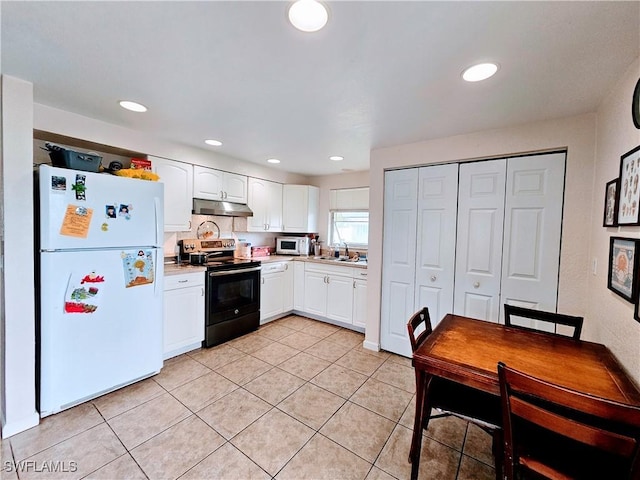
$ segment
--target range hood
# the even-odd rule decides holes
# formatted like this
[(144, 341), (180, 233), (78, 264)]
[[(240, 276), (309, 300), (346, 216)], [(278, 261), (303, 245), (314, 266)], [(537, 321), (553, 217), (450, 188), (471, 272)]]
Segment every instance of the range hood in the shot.
[(246, 217), (253, 216), (253, 213), (246, 204), (242, 204), (224, 201), (200, 199), (194, 198), (193, 201), (193, 213), (195, 214), (224, 216), (241, 217)]

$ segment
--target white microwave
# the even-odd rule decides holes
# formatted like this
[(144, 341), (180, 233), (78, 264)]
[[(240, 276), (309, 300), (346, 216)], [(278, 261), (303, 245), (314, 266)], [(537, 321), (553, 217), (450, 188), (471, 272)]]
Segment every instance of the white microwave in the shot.
[(276, 237), (276, 253), (286, 255), (309, 255), (310, 251), (310, 239), (307, 237)]

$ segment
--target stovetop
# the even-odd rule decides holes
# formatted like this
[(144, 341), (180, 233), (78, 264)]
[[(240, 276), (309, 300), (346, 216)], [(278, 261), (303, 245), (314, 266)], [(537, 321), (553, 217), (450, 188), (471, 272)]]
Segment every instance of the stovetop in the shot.
[(217, 258), (218, 259), (209, 261), (204, 264), (208, 271), (223, 270), (230, 270), (243, 268), (256, 267), (261, 265), (260, 261), (248, 259), (226, 258), (225, 259)]
[(240, 259), (232, 257), (225, 257), (223, 258), (217, 258), (200, 265), (193, 265), (188, 262), (183, 261), (179, 264), (184, 267), (205, 267), (208, 271), (231, 270), (261, 266), (261, 262), (257, 260), (247, 259)]

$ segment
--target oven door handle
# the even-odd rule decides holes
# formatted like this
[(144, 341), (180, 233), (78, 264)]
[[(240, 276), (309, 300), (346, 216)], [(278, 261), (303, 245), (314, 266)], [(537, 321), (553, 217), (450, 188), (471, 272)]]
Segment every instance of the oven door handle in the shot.
[(228, 270), (209, 272), (209, 276), (212, 277), (228, 275), (244, 273), (250, 272), (257, 271), (261, 270), (262, 266), (257, 266), (259, 267), (255, 267), (240, 269), (232, 270)]

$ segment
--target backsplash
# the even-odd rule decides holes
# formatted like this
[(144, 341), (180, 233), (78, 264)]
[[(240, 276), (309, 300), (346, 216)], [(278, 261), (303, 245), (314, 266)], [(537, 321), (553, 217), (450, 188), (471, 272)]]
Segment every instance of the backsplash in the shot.
[(197, 238), (198, 229), (203, 222), (212, 221), (220, 228), (220, 238), (235, 238), (240, 241), (250, 242), (252, 246), (267, 246), (275, 248), (275, 239), (278, 234), (274, 233), (263, 233), (247, 232), (247, 222), (246, 218), (240, 217), (234, 217), (203, 215), (197, 215), (193, 214), (191, 218), (191, 230), (182, 232), (165, 232), (163, 245), (165, 257), (172, 257), (178, 254), (178, 241), (184, 239)]

